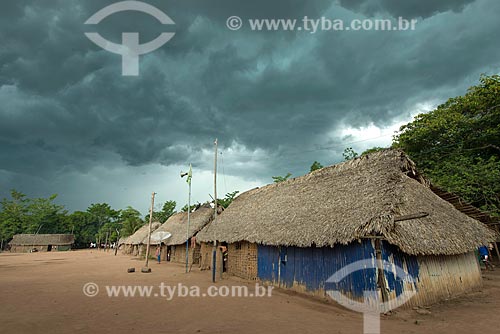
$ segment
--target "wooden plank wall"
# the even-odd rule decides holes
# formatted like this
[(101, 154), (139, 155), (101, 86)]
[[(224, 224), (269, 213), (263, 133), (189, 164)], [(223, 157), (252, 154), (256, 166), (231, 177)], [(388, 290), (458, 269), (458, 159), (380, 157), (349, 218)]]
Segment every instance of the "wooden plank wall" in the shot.
[(418, 256), (419, 270), (419, 276), (417, 282), (417, 294), (410, 300), (409, 305), (429, 305), (442, 300), (453, 298), (478, 289), (482, 286), (482, 281), (481, 274), (477, 259), (473, 251), (465, 254), (449, 256)]

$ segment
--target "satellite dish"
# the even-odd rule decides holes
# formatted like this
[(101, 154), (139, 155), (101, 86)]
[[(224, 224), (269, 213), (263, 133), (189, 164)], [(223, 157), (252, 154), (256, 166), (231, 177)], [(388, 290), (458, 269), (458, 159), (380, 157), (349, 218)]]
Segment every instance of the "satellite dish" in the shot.
[(173, 235), (169, 232), (157, 231), (159, 232), (155, 232), (151, 235), (151, 239), (156, 242), (162, 242), (171, 237)]

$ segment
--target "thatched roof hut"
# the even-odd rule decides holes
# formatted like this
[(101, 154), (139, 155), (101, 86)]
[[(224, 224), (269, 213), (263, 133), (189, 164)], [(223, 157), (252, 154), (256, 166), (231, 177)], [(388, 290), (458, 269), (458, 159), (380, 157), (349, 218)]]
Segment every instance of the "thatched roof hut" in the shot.
[(35, 250), (38, 251), (52, 251), (52, 249), (63, 250), (70, 250), (72, 245), (75, 241), (74, 234), (18, 234), (13, 236), (13, 239), (9, 243), (11, 253), (12, 252), (31, 252)]
[(186, 242), (187, 237), (191, 238), (195, 235), (205, 226), (210, 222), (214, 214), (214, 209), (207, 203), (190, 213), (190, 222), (189, 233), (187, 233), (187, 212), (183, 212), (177, 213), (171, 216), (157, 231), (169, 232), (173, 235), (165, 241), (166, 245), (178, 245)]
[(66, 245), (70, 245), (74, 243), (75, 239), (73, 234), (18, 234), (13, 236), (13, 239), (8, 243), (12, 246), (33, 246), (31, 245), (40, 246), (50, 245), (55, 246)]
[[(133, 234), (130, 236), (125, 238), (121, 238), (119, 241), (119, 245), (125, 244), (126, 245), (137, 245), (142, 244), (144, 239), (148, 237), (149, 229), (149, 223), (147, 223), (140, 228)], [(157, 222), (153, 222), (151, 227), (151, 231), (153, 232), (161, 226), (161, 223)]]
[(305, 247), (314, 246), (319, 247), (350, 243), (355, 240), (372, 236), (380, 236), (406, 253), (414, 255), (449, 255), (466, 253), (494, 239), (494, 233), (477, 220), (471, 218), (457, 210), (448, 202), (438, 196), (431, 190), (430, 185), (417, 171), (414, 163), (400, 150), (384, 150), (315, 171), (304, 176), (254, 189), (241, 194), (220, 216), (215, 224), (211, 224), (198, 233), (198, 240), (205, 241), (217, 240), (230, 243), (242, 241), (265, 245), (279, 245)]

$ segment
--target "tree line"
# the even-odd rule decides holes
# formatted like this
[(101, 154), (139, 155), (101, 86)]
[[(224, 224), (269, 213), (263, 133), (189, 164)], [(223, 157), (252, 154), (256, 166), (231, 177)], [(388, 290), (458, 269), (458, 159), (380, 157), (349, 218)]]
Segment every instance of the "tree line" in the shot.
[[(130, 206), (120, 210), (116, 210), (106, 203), (91, 204), (85, 211), (68, 212), (63, 206), (55, 203), (57, 195), (53, 195), (46, 198), (29, 198), (24, 194), (16, 190), (12, 190), (9, 198), (5, 198), (0, 201), (0, 236), (2, 247), (16, 234), (37, 234), (70, 233), (75, 235), (75, 247), (87, 247), (92, 243), (116, 242), (121, 237), (125, 237), (134, 233), (149, 220), (149, 214), (143, 217), (139, 211)], [(165, 202), (160, 210), (153, 210), (153, 220), (163, 222), (175, 213), (176, 202), (170, 200)]]
[[(67, 233), (75, 235), (75, 247), (80, 248), (89, 247), (90, 243), (100, 244), (105, 243), (111, 244), (118, 241), (122, 237), (130, 236), (149, 221), (149, 213), (143, 216), (139, 211), (130, 206), (120, 210), (116, 210), (106, 203), (98, 203), (92, 204), (84, 211), (68, 212), (65, 207), (54, 202), (58, 195), (53, 195), (46, 198), (29, 198), (24, 194), (16, 190), (11, 190), (10, 198), (3, 198), (0, 202), (0, 249), (4, 249), (7, 243), (16, 234), (46, 234)], [(169, 217), (176, 213), (176, 201), (168, 200), (162, 204), (161, 209), (153, 209), (152, 221), (164, 223)], [(220, 206), (227, 208), (238, 193), (237, 191), (226, 194), (224, 198), (217, 200)], [(185, 205), (180, 211), (186, 212), (189, 206)], [(199, 204), (191, 205), (191, 210), (195, 209)]]

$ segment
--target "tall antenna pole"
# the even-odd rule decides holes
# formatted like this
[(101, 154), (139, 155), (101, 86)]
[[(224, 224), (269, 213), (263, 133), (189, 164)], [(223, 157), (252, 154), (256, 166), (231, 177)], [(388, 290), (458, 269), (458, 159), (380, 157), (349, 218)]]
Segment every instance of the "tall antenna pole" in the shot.
[(191, 209), (190, 205), (191, 201), (191, 192), (192, 170), (192, 166), (190, 163), (189, 170), (186, 174), (181, 172), (181, 177), (188, 175), (187, 176), (187, 181), (189, 189), (188, 192), (188, 200), (187, 221), (186, 242), (186, 261), (185, 268), (187, 274), (189, 270), (188, 268), (189, 260), (189, 255), (190, 223), (190, 213)]
[[(214, 143), (215, 147), (214, 166), (214, 217), (213, 222), (214, 226), (216, 226), (217, 214), (217, 164), (218, 146), (218, 142), (216, 138)], [(212, 282), (215, 282), (216, 278), (216, 271), (217, 243), (215, 234), (214, 232), (213, 249), (213, 255)]]
[(148, 238), (146, 254), (146, 260), (145, 267), (148, 268), (148, 266), (150, 250), (151, 232), (152, 228), (152, 219), (154, 204), (155, 194), (157, 193), (153, 192), (152, 194), (151, 203), (150, 213), (149, 222), (149, 227)]

